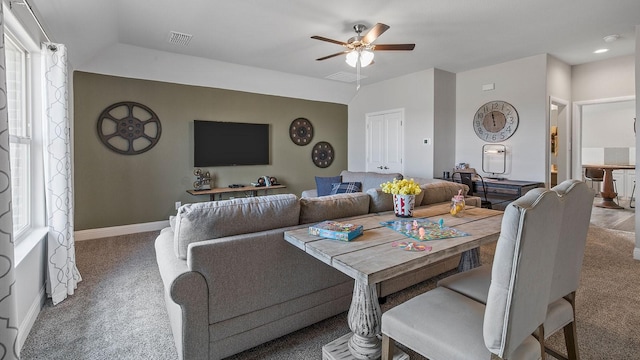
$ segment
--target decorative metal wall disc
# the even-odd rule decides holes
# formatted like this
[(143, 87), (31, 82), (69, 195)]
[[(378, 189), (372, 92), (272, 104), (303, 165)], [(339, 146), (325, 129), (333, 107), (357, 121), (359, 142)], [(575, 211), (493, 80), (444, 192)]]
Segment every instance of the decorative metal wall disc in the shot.
[(322, 141), (315, 144), (312, 150), (312, 155), (311, 155), (313, 163), (318, 167), (325, 168), (331, 165), (335, 157), (334, 150), (330, 143)]
[(143, 153), (149, 150), (158, 143), (161, 134), (161, 124), (159, 119), (155, 113), (148, 107), (142, 104), (134, 102), (121, 102), (111, 105), (103, 110), (99, 117), (97, 124), (98, 135), (103, 143), (110, 149), (115, 152), (126, 155), (134, 155)]
[(313, 137), (313, 127), (309, 120), (305, 118), (298, 118), (293, 120), (290, 126), (289, 133), (291, 140), (296, 144), (302, 146), (306, 145), (310, 143)]

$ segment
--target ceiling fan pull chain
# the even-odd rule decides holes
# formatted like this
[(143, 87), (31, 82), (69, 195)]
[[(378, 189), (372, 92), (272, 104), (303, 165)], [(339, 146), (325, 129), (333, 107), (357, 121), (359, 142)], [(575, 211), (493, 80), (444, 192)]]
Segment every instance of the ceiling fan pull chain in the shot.
[(360, 53), (358, 50), (358, 59), (356, 63), (357, 79), (357, 85), (356, 90), (358, 91), (360, 87), (360, 76), (361, 64)]

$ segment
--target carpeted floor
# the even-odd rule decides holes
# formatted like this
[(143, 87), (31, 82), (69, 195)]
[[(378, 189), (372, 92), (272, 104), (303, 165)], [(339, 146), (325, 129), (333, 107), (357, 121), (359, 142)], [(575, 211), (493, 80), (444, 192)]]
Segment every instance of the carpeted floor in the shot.
[[(21, 359), (177, 359), (162, 295), (162, 285), (155, 261), (153, 242), (157, 232), (79, 242), (77, 246), (77, 263), (83, 279), (74, 295), (55, 307), (48, 302), (41, 312), (21, 352)], [(582, 359), (637, 359), (640, 353), (640, 307), (640, 262), (631, 259), (635, 238), (634, 233), (591, 226), (589, 233), (580, 289), (577, 294), (577, 320), (579, 345)], [(321, 346), (349, 331), (345, 313), (231, 357), (235, 360), (282, 359), (321, 359)], [(383, 311), (434, 287), (437, 279), (432, 279), (390, 296), (382, 307)], [(493, 246), (482, 248), (482, 260), (486, 263), (491, 261)], [(556, 334), (548, 341), (563, 350), (562, 334)], [(412, 359), (424, 359), (420, 356), (410, 353)]]

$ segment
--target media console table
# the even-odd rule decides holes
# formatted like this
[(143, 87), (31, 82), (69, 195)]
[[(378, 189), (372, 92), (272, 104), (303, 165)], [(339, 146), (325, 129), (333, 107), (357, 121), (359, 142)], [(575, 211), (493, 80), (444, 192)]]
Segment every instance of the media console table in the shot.
[(287, 187), (284, 185), (273, 185), (269, 186), (263, 186), (257, 187), (257, 186), (229, 187), (218, 188), (198, 190), (187, 190), (188, 193), (192, 195), (209, 195), (211, 201), (217, 200), (215, 198), (216, 193), (218, 196), (218, 200), (222, 200), (222, 194), (232, 193), (247, 192), (249, 193), (249, 196), (258, 196), (258, 191), (263, 190), (267, 194), (268, 190), (277, 189), (283, 189)]
[[(494, 179), (484, 178), (484, 183), (486, 187), (486, 199), (492, 203), (492, 208), (502, 210), (511, 202), (522, 196), (527, 192), (535, 188), (544, 187), (546, 186), (543, 182), (524, 180)], [(483, 192), (482, 181), (478, 179), (473, 181), (474, 189), (471, 190), (475, 196), (483, 197)], [(454, 181), (452, 178), (441, 178), (439, 179), (450, 181)]]

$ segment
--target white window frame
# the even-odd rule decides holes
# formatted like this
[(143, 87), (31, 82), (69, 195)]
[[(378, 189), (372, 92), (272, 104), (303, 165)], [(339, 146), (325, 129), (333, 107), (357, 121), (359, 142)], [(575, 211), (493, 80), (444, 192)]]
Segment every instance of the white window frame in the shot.
[[(18, 50), (21, 54), (19, 64), (19, 70), (20, 79), (18, 79), (20, 89), (17, 91), (18, 99), (19, 109), (10, 109), (11, 103), (8, 102), (9, 113), (16, 111), (19, 118), (17, 122), (24, 126), (24, 133), (16, 135), (10, 132), (9, 139), (11, 145), (27, 145), (27, 150), (25, 156), (26, 162), (28, 167), (31, 163), (32, 141), (32, 118), (29, 110), (30, 98), (30, 88), (29, 84), (30, 76), (29, 70), (30, 58), (29, 53), (16, 38), (7, 31), (5, 34), (5, 51), (10, 45)], [(32, 192), (30, 187), (32, 174), (29, 168), (26, 168), (26, 179), (21, 179), (25, 188), (21, 189), (24, 193), (22, 205), (26, 213), (25, 223), (17, 229), (15, 220), (13, 225), (14, 239), (21, 239), (32, 227), (32, 214), (31, 194)], [(17, 210), (17, 206), (15, 201), (15, 197), (18, 192), (15, 188), (16, 183), (12, 181), (12, 208), (14, 215), (14, 221)], [(12, 166), (12, 179), (16, 176), (18, 169)], [(9, 69), (9, 63), (7, 60), (5, 68)], [(10, 120), (9, 127), (10, 129), (12, 124)]]
[(29, 117), (30, 129), (30, 149), (29, 166), (30, 170), (29, 193), (29, 226), (14, 234), (14, 246), (18, 247), (23, 243), (35, 243), (30, 240), (36, 240), (42, 236), (42, 229), (46, 226), (45, 211), (44, 178), (42, 138), (42, 82), (42, 59), (40, 46), (29, 34), (9, 9), (5, 6), (4, 13), (4, 31), (6, 36), (27, 52), (25, 75), (25, 82), (27, 89), (25, 101), (26, 102), (25, 115)]

